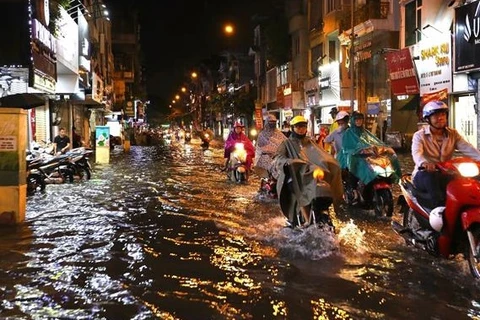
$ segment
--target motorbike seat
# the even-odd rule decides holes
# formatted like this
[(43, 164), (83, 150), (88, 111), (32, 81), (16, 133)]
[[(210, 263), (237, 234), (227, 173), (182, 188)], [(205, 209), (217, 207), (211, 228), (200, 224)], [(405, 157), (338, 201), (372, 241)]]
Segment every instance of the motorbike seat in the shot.
[(412, 177), (411, 174), (404, 174), (401, 179), (401, 183), (404, 188), (410, 191), (420, 205), (428, 212), (430, 212), (434, 207), (434, 206), (431, 202), (428, 192), (417, 189), (413, 183)]

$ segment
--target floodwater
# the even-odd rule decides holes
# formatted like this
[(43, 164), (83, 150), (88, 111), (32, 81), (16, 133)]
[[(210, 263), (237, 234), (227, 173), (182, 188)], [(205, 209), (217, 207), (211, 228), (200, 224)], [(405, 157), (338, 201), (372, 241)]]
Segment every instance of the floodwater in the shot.
[[(480, 284), (470, 276), (466, 263), (460, 259), (441, 260), (415, 248), (407, 247), (402, 239), (392, 231), (389, 220), (375, 218), (370, 212), (348, 210), (334, 216), (335, 234), (313, 227), (302, 233), (284, 228), (284, 220), (275, 202), (259, 202), (255, 196), (260, 182), (254, 176), (246, 186), (229, 183), (220, 168), (224, 150), (214, 148), (204, 152), (195, 141), (190, 144), (171, 144), (150, 147), (132, 146), (130, 153), (115, 150), (108, 165), (96, 165), (91, 181), (62, 185), (48, 185), (45, 193), (38, 193), (28, 198), (26, 223), (18, 228), (0, 228), (0, 319), (480, 319)], [(402, 163), (408, 166), (408, 154)]]

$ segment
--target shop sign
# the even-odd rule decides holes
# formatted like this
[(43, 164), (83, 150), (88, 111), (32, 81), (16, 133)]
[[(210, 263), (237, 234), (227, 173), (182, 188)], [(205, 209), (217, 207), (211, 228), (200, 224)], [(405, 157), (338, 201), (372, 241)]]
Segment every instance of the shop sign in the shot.
[(39, 74), (35, 73), (34, 72), (33, 82), (32, 86), (33, 88), (41, 90), (48, 93), (55, 93), (56, 85), (56, 83), (48, 78)]
[(320, 105), (324, 106), (337, 104), (340, 99), (340, 64), (336, 61), (320, 66), (319, 69), (318, 84), (321, 92)]
[(455, 72), (459, 72), (470, 71), (480, 69), (480, 1), (475, 1), (468, 4), (456, 7), (455, 12)]
[(430, 40), (432, 41), (425, 40), (421, 42), (419, 47), (420, 53), (419, 60), (417, 63), (417, 69), (419, 78), (420, 90), (420, 96), (445, 89), (446, 89), (449, 94), (452, 90), (451, 67), (451, 56), (450, 54), (451, 42), (449, 38), (445, 38), (440, 41)]
[(395, 51), (386, 53), (387, 66), (390, 74), (391, 87), (393, 95), (411, 95), (419, 93), (419, 88), (414, 66), (409, 47)]

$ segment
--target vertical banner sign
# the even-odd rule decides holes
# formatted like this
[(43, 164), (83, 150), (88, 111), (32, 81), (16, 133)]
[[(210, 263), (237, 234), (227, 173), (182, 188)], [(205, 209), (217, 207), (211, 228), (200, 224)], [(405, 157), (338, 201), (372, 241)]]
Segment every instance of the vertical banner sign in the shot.
[(96, 126), (96, 146), (99, 147), (108, 147), (110, 146), (109, 129), (111, 129), (107, 126)]
[(480, 70), (480, 1), (475, 1), (465, 5), (459, 6), (455, 8), (455, 48), (455, 72), (462, 72), (476, 70)]
[(386, 53), (387, 66), (390, 74), (391, 87), (393, 95), (410, 95), (419, 93), (419, 87), (418, 82), (409, 48), (405, 48), (400, 50)]

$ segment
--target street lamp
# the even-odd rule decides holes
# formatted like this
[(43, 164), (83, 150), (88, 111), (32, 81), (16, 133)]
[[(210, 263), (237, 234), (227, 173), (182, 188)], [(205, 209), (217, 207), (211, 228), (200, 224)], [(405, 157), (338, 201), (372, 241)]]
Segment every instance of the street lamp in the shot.
[(229, 36), (233, 35), (235, 30), (234, 29), (233, 25), (229, 23), (224, 26), (224, 31), (227, 36)]

